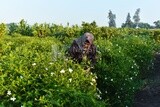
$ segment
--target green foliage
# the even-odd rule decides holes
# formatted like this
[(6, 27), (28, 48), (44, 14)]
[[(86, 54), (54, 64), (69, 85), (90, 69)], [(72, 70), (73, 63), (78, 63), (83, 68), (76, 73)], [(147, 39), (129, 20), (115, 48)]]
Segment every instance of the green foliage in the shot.
[[(78, 107), (76, 106), (84, 107), (88, 106), (97, 107), (104, 107), (104, 103), (97, 100), (98, 93), (96, 93), (96, 88), (95, 75), (85, 71), (80, 65), (76, 64), (70, 60), (65, 58), (62, 54), (58, 57), (52, 54), (55, 49), (52, 45), (62, 46), (60, 42), (56, 39), (52, 38), (47, 38), (43, 39), (39, 38), (19, 37), (15, 37), (13, 38), (7, 37), (3, 45), (3, 51), (2, 56), (0, 59), (0, 83), (1, 87), (0, 92), (0, 105), (7, 107), (21, 106), (30, 107), (34, 106), (61, 107)], [(63, 50), (59, 50), (57, 51), (63, 53)], [(52, 60), (54, 56), (54, 58), (58, 60)]]
[(2, 37), (6, 32), (6, 26), (3, 22), (1, 25), (0, 23), (0, 38), (2, 38)]
[(9, 24), (8, 25), (8, 31), (9, 29), (8, 34), (11, 35), (15, 33), (18, 32), (18, 25), (15, 23), (11, 23)]
[(35, 37), (48, 37), (46, 36), (50, 35), (51, 31), (50, 30), (50, 25), (45, 23), (43, 24), (38, 25), (38, 23), (35, 23), (32, 28), (33, 30), (33, 32), (32, 32)]
[(5, 33), (6, 35), (6, 25), (2, 23), (1, 25), (0, 23), (0, 56), (1, 58), (2, 46), (2, 40)]
[(97, 41), (100, 58), (95, 67), (95, 71), (97, 75), (98, 79), (97, 80), (97, 88), (101, 91), (101, 95), (102, 99), (109, 102), (111, 106), (112, 107), (118, 107), (132, 106), (132, 102), (134, 97), (134, 94), (142, 85), (143, 87), (141, 79), (145, 77), (150, 73), (152, 64), (153, 56), (154, 51), (156, 46), (155, 45), (156, 43), (148, 37), (146, 36), (138, 37), (140, 36), (132, 36), (131, 35), (127, 36), (117, 37), (110, 40), (101, 40), (101, 39)]
[[(3, 42), (0, 60), (0, 106), (19, 106), (23, 105), (28, 107), (37, 106), (74, 107), (80, 106), (83, 107), (89, 106), (98, 107), (119, 107), (131, 106), (135, 92), (144, 85), (142, 79), (148, 76), (151, 70), (153, 57), (153, 53), (160, 50), (159, 44), (159, 36), (160, 34), (159, 29), (155, 30), (138, 29), (128, 28), (121, 28), (99, 27), (97, 26), (95, 21), (88, 23), (83, 22), (81, 27), (77, 25), (73, 26), (66, 26), (51, 24), (37, 24), (30, 26), (31, 30), (26, 30), (27, 23), (22, 21), (21, 24), (13, 25), (11, 37), (5, 36)], [(98, 58), (97, 64), (91, 69), (84, 70), (85, 62), (78, 64), (65, 57), (65, 51), (70, 45), (72, 40), (86, 32), (90, 32), (93, 33), (98, 51), (97, 59)], [(35, 37), (25, 37), (21, 31), (30, 33)], [(89, 71), (93, 70), (93, 74)], [(46, 37), (44, 38), (38, 38), (40, 37)], [(22, 29), (24, 30), (17, 30)]]
[(12, 23), (8, 24), (8, 33), (9, 35), (13, 35), (14, 36), (16, 34), (24, 35), (24, 36), (28, 35), (26, 36), (32, 36), (32, 29), (23, 18), (18, 24), (16, 23)]
[(147, 29), (151, 28), (151, 25), (147, 23), (143, 23), (141, 21), (138, 25), (139, 28), (143, 28)]
[(94, 21), (90, 23), (82, 22), (82, 27), (81, 34), (84, 34), (86, 32), (90, 32), (91, 33), (96, 37), (98, 37), (100, 32), (100, 31), (95, 21)]
[(154, 22), (155, 26), (155, 28), (160, 28), (160, 20)]

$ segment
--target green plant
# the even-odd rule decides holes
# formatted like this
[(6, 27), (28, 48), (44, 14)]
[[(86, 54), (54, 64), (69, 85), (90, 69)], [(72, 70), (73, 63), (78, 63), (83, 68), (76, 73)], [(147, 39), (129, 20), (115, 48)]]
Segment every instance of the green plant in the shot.
[[(89, 72), (86, 72), (80, 65), (73, 62), (73, 61), (63, 57), (63, 54), (59, 55), (62, 57), (53, 56), (53, 52), (52, 45), (61, 46), (60, 42), (56, 39), (52, 38), (43, 38), (23, 37), (8, 37), (7, 39), (12, 41), (8, 42), (4, 42), (3, 47), (3, 51), (2, 56), (0, 60), (0, 88), (1, 86), (0, 93), (0, 106), (9, 106), (11, 107), (18, 106), (33, 107), (31, 106), (64, 107), (75, 107), (79, 106), (83, 107), (90, 106), (95, 107), (99, 106), (100, 107), (104, 107), (104, 102), (99, 101), (98, 94), (96, 91), (96, 86), (95, 75)], [(63, 50), (58, 50), (56, 51), (63, 53)], [(52, 61), (53, 57), (58, 60), (53, 60)]]

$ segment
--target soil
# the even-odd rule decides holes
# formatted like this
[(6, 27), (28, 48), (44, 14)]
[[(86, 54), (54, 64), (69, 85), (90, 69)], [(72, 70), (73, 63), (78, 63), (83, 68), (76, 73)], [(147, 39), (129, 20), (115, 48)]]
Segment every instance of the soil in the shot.
[(153, 68), (153, 72), (148, 78), (148, 85), (147, 85), (142, 89), (135, 94), (135, 97), (133, 107), (160, 107), (160, 53), (156, 53), (155, 56), (155, 58)]

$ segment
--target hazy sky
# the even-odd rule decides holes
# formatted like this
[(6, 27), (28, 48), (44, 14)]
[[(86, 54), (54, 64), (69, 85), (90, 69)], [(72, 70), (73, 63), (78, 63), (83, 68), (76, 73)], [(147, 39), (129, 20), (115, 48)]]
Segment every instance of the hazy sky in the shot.
[(160, 20), (160, 8), (159, 3), (160, 5), (160, 0), (0, 0), (0, 22), (8, 23), (13, 22), (18, 22), (22, 19), (26, 19), (27, 23), (32, 24), (36, 22), (41, 23), (45, 23), (43, 22), (50, 23), (61, 24), (66, 25), (68, 21), (71, 25), (75, 24), (79, 24), (80, 25), (83, 21), (87, 22), (91, 22), (95, 20), (99, 26), (108, 26), (108, 18), (107, 18), (109, 10), (112, 10), (113, 13), (116, 14), (116, 22), (117, 26), (121, 26), (121, 24), (125, 22), (128, 11), (131, 15), (132, 18), (137, 8), (141, 9), (140, 13), (140, 17), (142, 22), (146, 22), (153, 25), (154, 20), (155, 21)]

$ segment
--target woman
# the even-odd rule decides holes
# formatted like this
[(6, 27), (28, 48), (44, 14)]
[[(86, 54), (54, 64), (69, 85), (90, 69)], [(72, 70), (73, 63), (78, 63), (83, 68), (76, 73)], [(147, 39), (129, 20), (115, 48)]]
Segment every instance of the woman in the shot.
[(92, 65), (96, 63), (96, 47), (93, 43), (94, 39), (94, 36), (90, 33), (86, 32), (88, 33), (83, 33), (85, 34), (73, 41), (73, 43), (71, 45), (71, 46), (68, 51), (69, 55), (73, 58), (72, 59), (80, 63), (81, 62), (84, 60), (90, 61)]

